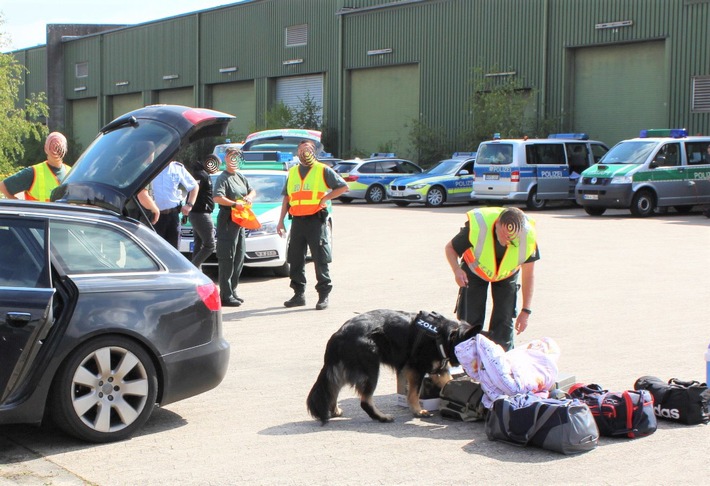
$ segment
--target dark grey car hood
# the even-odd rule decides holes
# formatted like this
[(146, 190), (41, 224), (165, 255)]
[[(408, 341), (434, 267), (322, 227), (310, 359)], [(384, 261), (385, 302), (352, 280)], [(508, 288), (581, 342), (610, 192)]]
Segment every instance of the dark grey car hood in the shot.
[(98, 136), (82, 154), (61, 185), (52, 192), (51, 200), (71, 203), (92, 205), (123, 213), (128, 200), (134, 198), (172, 159), (181, 148), (202, 138), (225, 135), (229, 123), (234, 117), (228, 114), (208, 109), (171, 105), (152, 105), (133, 111), (121, 116), (102, 128)]

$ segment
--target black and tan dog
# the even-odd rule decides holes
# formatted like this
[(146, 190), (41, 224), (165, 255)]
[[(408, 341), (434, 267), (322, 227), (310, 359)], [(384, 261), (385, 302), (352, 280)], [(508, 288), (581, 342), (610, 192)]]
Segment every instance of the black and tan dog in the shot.
[(310, 414), (324, 424), (332, 417), (341, 416), (342, 412), (337, 403), (339, 393), (344, 385), (353, 386), (359, 394), (362, 408), (372, 419), (382, 422), (391, 422), (394, 418), (379, 411), (373, 401), (373, 394), (378, 381), (380, 367), (383, 363), (398, 372), (403, 371), (408, 383), (408, 404), (416, 417), (431, 417), (432, 413), (420, 407), (418, 393), (424, 377), (428, 373), (436, 385), (441, 387), (451, 379), (447, 364), (458, 365), (454, 351), (455, 345), (480, 333), (480, 326), (475, 328), (462, 321), (453, 321), (435, 313), (421, 312), (417, 313), (391, 310), (374, 310), (357, 316), (347, 321), (328, 341), (324, 357), (324, 365), (308, 396), (307, 405)]

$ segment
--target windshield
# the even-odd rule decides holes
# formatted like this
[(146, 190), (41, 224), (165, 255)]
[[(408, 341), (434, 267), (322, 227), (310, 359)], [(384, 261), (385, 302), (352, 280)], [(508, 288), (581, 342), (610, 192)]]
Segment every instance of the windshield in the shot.
[[(250, 141), (244, 144), (241, 151), (272, 151), (287, 152), (295, 157), (297, 153), (297, 149), (300, 142), (304, 140), (304, 137), (274, 136), (275, 137), (262, 138)], [(315, 142), (317, 155), (322, 152), (322, 144)]]
[(490, 143), (484, 143), (480, 145), (476, 158), (476, 164), (504, 165), (508, 165), (512, 163), (512, 158), (513, 148), (512, 144)]
[(425, 172), (428, 174), (437, 176), (448, 175), (455, 175), (457, 170), (461, 164), (461, 161), (451, 160), (442, 160), (436, 165), (427, 171)]
[(175, 143), (174, 151), (180, 142), (174, 130), (164, 124), (151, 121), (142, 120), (138, 125), (123, 125), (122, 127), (98, 137), (94, 141), (76, 162), (65, 180), (65, 184), (76, 181), (89, 182), (99, 182), (113, 187), (122, 188), (128, 187), (146, 172), (146, 168), (155, 160), (156, 154), (160, 154), (168, 149), (171, 143)]
[[(276, 172), (272, 174), (263, 174), (251, 173), (247, 171), (242, 172), (256, 192), (256, 197), (253, 203), (281, 203), (283, 200), (283, 190), (285, 186), (287, 178), (287, 173), (282, 173)], [(218, 174), (211, 175), (213, 184), (214, 184), (217, 178)]]
[(599, 163), (604, 164), (643, 164), (654, 148), (658, 146), (658, 142), (652, 141), (627, 141), (619, 143), (603, 156)]

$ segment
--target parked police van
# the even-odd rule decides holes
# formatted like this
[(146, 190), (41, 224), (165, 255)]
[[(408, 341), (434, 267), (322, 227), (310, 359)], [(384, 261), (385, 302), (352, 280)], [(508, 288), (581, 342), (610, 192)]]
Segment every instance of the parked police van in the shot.
[(587, 134), (568, 134), (552, 134), (546, 139), (501, 139), (495, 135), (493, 140), (484, 142), (479, 145), (474, 171), (475, 175), (471, 194), (471, 198), (476, 201), (494, 201), (502, 203), (524, 202), (529, 209), (542, 209), (551, 200), (567, 200), (574, 201), (574, 189), (581, 172), (600, 160), (609, 149), (603, 142), (589, 140)]
[(710, 136), (688, 136), (686, 129), (642, 130), (638, 138), (621, 141), (608, 152), (599, 163), (584, 171), (576, 189), (576, 200), (588, 214), (595, 216), (602, 215), (608, 208), (629, 209), (637, 218), (652, 215), (656, 209), (673, 207), (680, 213), (689, 212), (695, 205), (710, 205)]

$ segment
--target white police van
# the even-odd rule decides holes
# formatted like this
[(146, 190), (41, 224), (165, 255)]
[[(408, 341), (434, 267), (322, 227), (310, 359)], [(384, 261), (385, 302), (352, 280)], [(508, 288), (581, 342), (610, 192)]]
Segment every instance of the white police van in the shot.
[(530, 209), (542, 209), (551, 200), (575, 200), (574, 188), (581, 173), (587, 168), (600, 160), (609, 149), (603, 142), (589, 140), (586, 134), (568, 134), (552, 134), (546, 139), (501, 139), (496, 135), (492, 141), (483, 142), (479, 145), (474, 170), (475, 175), (471, 195), (471, 200), (483, 202), (510, 203), (522, 202)]
[(674, 207), (678, 212), (687, 213), (695, 206), (710, 206), (710, 136), (688, 136), (686, 129), (654, 129), (642, 130), (639, 137), (619, 142), (595, 165), (584, 171), (576, 187), (576, 200), (590, 216), (601, 216), (608, 208), (629, 209), (634, 216), (647, 217), (660, 208)]

